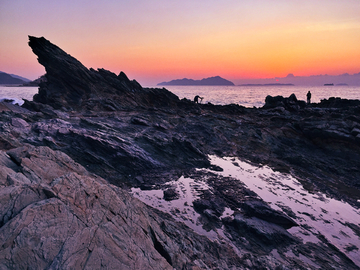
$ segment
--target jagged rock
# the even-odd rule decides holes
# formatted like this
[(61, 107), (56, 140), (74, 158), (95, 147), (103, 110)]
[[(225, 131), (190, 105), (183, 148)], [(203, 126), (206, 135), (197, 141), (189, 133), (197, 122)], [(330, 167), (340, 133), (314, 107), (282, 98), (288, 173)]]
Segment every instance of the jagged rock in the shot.
[(11, 124), (15, 127), (17, 128), (21, 128), (25, 129), (29, 127), (29, 124), (24, 120), (20, 118), (12, 118)]
[(177, 192), (175, 188), (169, 188), (163, 191), (164, 195), (165, 196), (163, 196), (166, 201), (170, 201), (173, 200), (178, 199), (180, 195), (179, 192)]
[[(236, 214), (234, 218), (227, 226), (233, 226), (239, 231), (250, 231), (253, 233), (254, 237), (261, 241), (270, 246), (275, 245), (279, 246), (286, 243), (293, 242), (297, 242), (296, 238), (289, 233), (282, 227), (274, 224), (275, 223), (264, 221), (263, 219), (259, 219), (255, 217), (250, 218), (246, 218), (240, 214)], [(247, 232), (240, 232), (240, 235), (249, 233)]]
[(40, 83), (39, 93), (34, 96), (33, 101), (50, 105), (56, 109), (64, 108), (68, 110), (77, 109), (115, 111), (125, 107), (144, 106), (165, 106), (176, 104), (179, 100), (176, 95), (164, 89), (143, 89), (139, 83), (134, 80), (130, 81), (122, 71), (118, 76), (111, 72), (104, 69), (88, 69), (84, 66), (76, 59), (43, 37), (38, 38), (29, 35), (29, 45), (37, 56), (39, 63), (45, 67), (46, 73), (46, 80)]
[(213, 197), (214, 198), (204, 199), (198, 199), (194, 201), (193, 202), (194, 208), (197, 212), (202, 213), (203, 213), (208, 216), (216, 216), (218, 219), (223, 212), (225, 208), (224, 206), (224, 202)]
[(294, 226), (298, 226), (298, 224), (292, 219), (284, 214), (281, 213), (272, 209), (262, 201), (254, 200), (250, 201), (248, 200), (249, 201), (244, 201), (241, 205), (241, 207), (246, 214), (247, 215), (251, 217), (255, 217), (271, 223), (276, 224), (286, 229), (288, 229)]
[(210, 209), (207, 209), (203, 211), (203, 214), (208, 218), (213, 220), (218, 221), (219, 219), (218, 213), (217, 213), (214, 211)]

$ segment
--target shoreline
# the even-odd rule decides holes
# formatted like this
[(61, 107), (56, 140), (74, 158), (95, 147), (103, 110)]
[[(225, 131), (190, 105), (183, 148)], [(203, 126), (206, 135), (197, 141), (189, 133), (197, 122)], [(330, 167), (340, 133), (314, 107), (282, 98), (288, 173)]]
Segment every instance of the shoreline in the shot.
[[(271, 203), (241, 181), (242, 177), (253, 177), (256, 170), (271, 168), (273, 172), (259, 173), (259, 181), (282, 183), (274, 187), (269, 194), (275, 194), (277, 189), (296, 190), (282, 178), (283, 173), (290, 175), (310, 194), (325, 194), (327, 198), (347, 202), (354, 209), (360, 209), (360, 117), (360, 101), (332, 98), (308, 105), (294, 96), (287, 97), (267, 97), (263, 108), (247, 108), (233, 104), (226, 105), (196, 104), (189, 100), (179, 98), (165, 89), (143, 88), (134, 80), (129, 80), (123, 72), (118, 75), (102, 69), (90, 71), (79, 62), (45, 39), (30, 37), (30, 46), (48, 71), (48, 81), (41, 86), (33, 101), (26, 101), (21, 107), (13, 105), (0, 113), (0, 127), (2, 131), (0, 139), (0, 184), (2, 188), (0, 240), (0, 266), (17, 268), (55, 266), (62, 268), (84, 268), (89, 261), (93, 267), (130, 266), (137, 268), (171, 269), (196, 268), (224, 269), (265, 268), (275, 269), (282, 267), (291, 269), (345, 267), (349, 269), (359, 269), (360, 263), (355, 259), (360, 247), (353, 243), (336, 242), (327, 234), (304, 220), (315, 221), (322, 213), (317, 210), (291, 210), (291, 205)], [(173, 203), (180, 202), (182, 206), (169, 213), (144, 204), (129, 193), (133, 190), (158, 191), (159, 201)], [(193, 221), (205, 231), (216, 235), (215, 240), (199, 234), (175, 218), (181, 214), (195, 216)], [(360, 224), (349, 220), (342, 223), (344, 233), (360, 238)], [(196, 195), (187, 201), (180, 200), (187, 187)], [(227, 174), (221, 159), (228, 160), (234, 171)], [(324, 218), (321, 222), (338, 225), (337, 221)], [(21, 260), (20, 251), (30, 255)], [(178, 179), (192, 179), (191, 184)]]

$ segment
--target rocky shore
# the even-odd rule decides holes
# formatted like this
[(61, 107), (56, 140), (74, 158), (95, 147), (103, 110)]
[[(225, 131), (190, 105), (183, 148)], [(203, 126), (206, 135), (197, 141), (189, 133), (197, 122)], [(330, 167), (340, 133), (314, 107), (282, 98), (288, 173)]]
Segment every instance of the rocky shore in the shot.
[[(276, 210), (240, 181), (215, 173), (223, 169), (212, 164), (208, 156), (235, 157), (257, 166), (267, 165), (275, 171), (289, 174), (296, 178), (307, 192), (313, 193), (320, 192), (331, 198), (347, 203), (358, 210), (360, 206), (360, 101), (334, 98), (308, 105), (294, 97), (267, 97), (264, 108), (247, 108), (232, 104), (223, 106), (208, 104), (196, 104), (187, 99), (182, 100), (165, 89), (144, 88), (122, 72), (118, 75), (103, 69), (87, 69), (77, 60), (44, 38), (29, 37), (29, 45), (46, 71), (46, 80), (40, 84), (39, 92), (32, 101), (25, 101), (22, 107), (6, 103), (0, 105), (0, 248), (0, 269), (211, 269), (359, 269), (360, 265), (350, 254), (359, 254), (360, 245), (348, 245), (347, 251), (341, 249), (319, 232), (316, 243), (303, 240), (290, 232), (291, 228), (300, 227), (311, 232), (311, 228), (302, 225), (300, 213)], [(196, 232), (170, 214), (145, 204), (130, 194), (131, 189), (152, 190), (163, 190), (163, 201), (176, 201), (179, 197), (178, 191), (167, 183), (178, 181), (181, 176), (200, 180), (207, 185), (187, 207), (201, 216), (195, 222), (209, 232), (222, 231), (214, 238)], [(360, 241), (360, 220), (356, 223), (343, 223)], [(231, 210), (230, 214), (223, 216), (227, 209)]]

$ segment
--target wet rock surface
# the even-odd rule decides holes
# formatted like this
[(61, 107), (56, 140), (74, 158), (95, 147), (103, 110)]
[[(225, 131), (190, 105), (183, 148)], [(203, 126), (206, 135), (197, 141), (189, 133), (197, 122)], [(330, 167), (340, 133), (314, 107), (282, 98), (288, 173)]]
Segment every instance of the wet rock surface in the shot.
[[(58, 269), (85, 268), (142, 269), (151, 267), (155, 269), (332, 269), (359, 269), (348, 256), (320, 235), (318, 243), (304, 242), (289, 232), (289, 228), (297, 228), (299, 215), (284, 205), (281, 211), (274, 209), (241, 182), (231, 177), (222, 177), (216, 172), (222, 169), (210, 163), (209, 155), (237, 157), (255, 164), (267, 165), (277, 171), (292, 174), (310, 193), (319, 191), (330, 197), (347, 202), (358, 209), (360, 205), (360, 117), (360, 102), (333, 98), (317, 104), (306, 105), (294, 97), (268, 97), (263, 108), (247, 108), (236, 105), (217, 106), (210, 104), (195, 104), (188, 100), (181, 100), (165, 89), (147, 89), (128, 79), (124, 73), (117, 75), (105, 70), (89, 70), (74, 58), (43, 38), (30, 37), (30, 46), (47, 72), (47, 80), (40, 84), (39, 94), (34, 97), (34, 101), (26, 101), (22, 107), (3, 105), (0, 115), (0, 183), (1, 187), (0, 232), (0, 268), (51, 268)], [(128, 193), (132, 187), (147, 190), (163, 189), (160, 198), (174, 203), (180, 195), (169, 182), (175, 182), (182, 176), (205, 182), (208, 188), (198, 190), (196, 198), (184, 206), (198, 215), (199, 224), (207, 231), (223, 231), (215, 240), (199, 234), (173, 218), (182, 213), (168, 214), (145, 205)], [(360, 222), (345, 225), (358, 234)], [(349, 252), (356, 251), (360, 246), (348, 245)]]
[[(90, 173), (82, 166), (60, 151), (54, 151), (47, 147), (24, 146), (0, 153), (2, 170), (0, 199), (1, 203), (0, 216), (0, 265), (2, 269), (15, 269), (30, 268), (43, 269), (47, 268), (58, 269), (92, 269), (96, 268), (119, 269), (166, 269), (194, 267), (199, 264), (214, 268), (228, 268), (232, 265), (240, 264), (240, 260), (228, 244), (212, 242), (205, 237), (197, 235), (188, 228), (175, 222), (171, 218), (152, 210), (120, 188), (109, 184), (103, 179)], [(220, 259), (222, 253), (225, 259)]]

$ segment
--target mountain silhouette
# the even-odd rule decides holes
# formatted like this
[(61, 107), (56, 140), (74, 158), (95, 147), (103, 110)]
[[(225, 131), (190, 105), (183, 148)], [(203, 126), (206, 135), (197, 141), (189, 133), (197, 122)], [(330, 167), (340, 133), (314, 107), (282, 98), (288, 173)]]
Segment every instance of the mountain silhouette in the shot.
[(230, 81), (225, 79), (220, 77), (221, 76), (217, 76), (213, 77), (205, 78), (201, 80), (186, 79), (188, 78), (181, 79), (171, 80), (173, 81), (159, 83), (158, 85), (166, 86), (167, 85), (233, 85), (235, 84)]
[(0, 84), (22, 84), (26, 82), (26, 81), (17, 77), (13, 77), (16, 75), (11, 75), (4, 72), (0, 72)]

